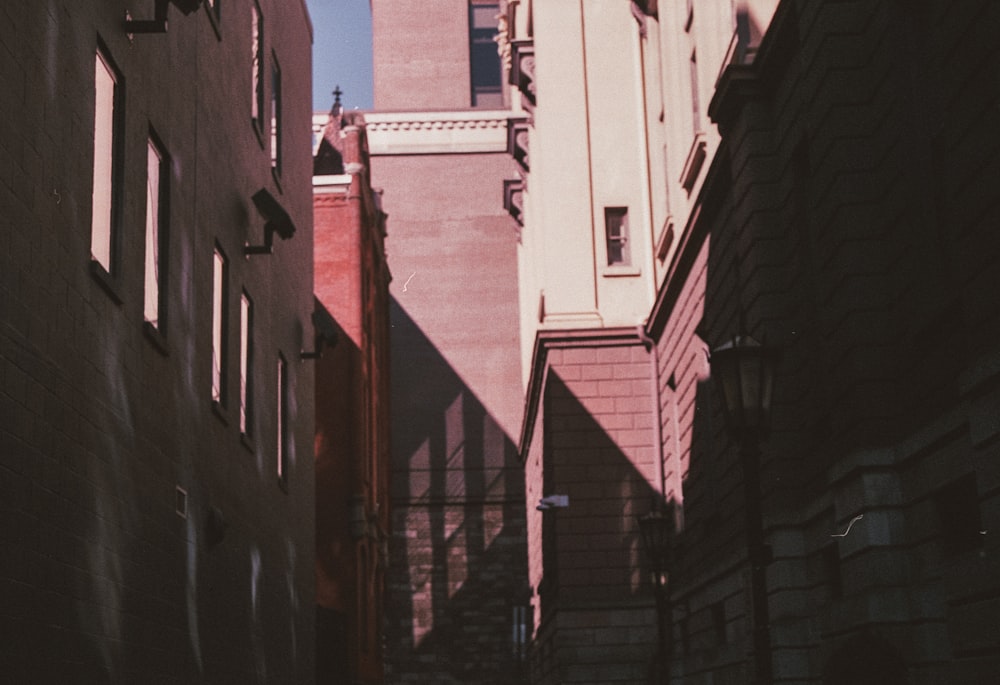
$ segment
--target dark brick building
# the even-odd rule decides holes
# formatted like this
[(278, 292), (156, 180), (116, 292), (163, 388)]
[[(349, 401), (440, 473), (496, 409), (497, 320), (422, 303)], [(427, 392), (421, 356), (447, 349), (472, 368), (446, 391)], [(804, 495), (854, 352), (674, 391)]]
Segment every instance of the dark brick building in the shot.
[(19, 683), (217, 683), (312, 682), (314, 677), (313, 368), (299, 353), (313, 344), (311, 148), (302, 132), (310, 130), (310, 24), (304, 3), (255, 0), (93, 2), (89, 0), (3, 3), (0, 14), (0, 403), (0, 680)]
[[(1000, 10), (994, 2), (784, 2), (631, 3), (647, 74), (665, 75), (644, 94), (654, 103), (644, 124), (653, 142), (658, 128), (683, 131), (683, 147), (650, 148), (650, 158), (666, 156), (669, 203), (657, 241), (657, 299), (640, 330), (540, 331), (536, 341), (522, 442), (530, 504), (541, 494), (567, 494), (570, 507), (529, 516), (529, 556), (536, 597), (532, 682), (637, 683), (657, 678), (654, 608), (635, 521), (654, 501), (676, 507), (678, 528), (670, 549), (665, 682), (902, 683), (991, 682), (1000, 661), (1000, 633), (993, 617), (1000, 590), (996, 537), (998, 492), (998, 270), (997, 120)], [(780, 352), (769, 437), (762, 443), (760, 485), (765, 550), (762, 559), (765, 614), (756, 602), (747, 544), (748, 503), (738, 442), (728, 435), (709, 354), (738, 333), (748, 333)], [(711, 89), (695, 80), (709, 50), (698, 26), (724, 15), (733, 40)], [(770, 658), (770, 677), (754, 682), (761, 644)], [(534, 164), (527, 185), (537, 197), (546, 190)], [(595, 31), (586, 47), (590, 56), (608, 48)], [(633, 378), (632, 395), (615, 408), (625, 379)], [(545, 108), (547, 94), (539, 82), (530, 99)], [(543, 134), (540, 113), (531, 124), (532, 145)], [(535, 24), (538, 75), (546, 59)], [(528, 211), (524, 232), (545, 229)]]
[[(673, 619), (679, 641), (674, 673), (697, 683), (747, 671), (749, 628), (742, 513), (744, 508), (735, 446), (724, 438), (715, 390), (685, 373), (676, 342), (694, 336), (713, 348), (737, 332), (741, 310), (750, 333), (780, 350), (771, 436), (763, 445), (761, 482), (765, 536), (773, 554), (766, 576), (775, 682), (985, 682), (996, 672), (1000, 634), (988, 616), (999, 592), (994, 527), (997, 493), (994, 361), (1000, 302), (995, 296), (1000, 241), (990, 234), (1000, 210), (992, 185), (1000, 140), (995, 131), (999, 53), (990, 36), (1000, 25), (994, 3), (781, 3), (751, 65), (732, 65), (723, 72), (709, 110), (723, 138), (702, 190), (702, 209), (650, 320), (649, 331), (658, 339), (661, 390), (671, 376), (706, 410), (692, 416), (693, 446), (682, 469), (685, 529), (677, 540)], [(697, 327), (683, 333), (684, 295), (699, 310)], [(665, 417), (681, 398), (666, 390), (661, 396)]]

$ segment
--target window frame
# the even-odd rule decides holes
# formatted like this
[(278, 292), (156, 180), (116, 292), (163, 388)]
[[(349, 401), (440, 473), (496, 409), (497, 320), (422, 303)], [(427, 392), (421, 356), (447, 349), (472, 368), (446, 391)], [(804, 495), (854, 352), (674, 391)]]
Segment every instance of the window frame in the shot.
[(270, 72), (271, 76), (270, 139), (271, 169), (276, 181), (281, 178), (283, 164), (282, 105), (282, 71), (277, 55), (272, 52)]
[[(630, 246), (629, 227), (629, 214), (627, 206), (605, 206), (604, 211), (605, 235), (605, 266), (610, 269), (622, 268), (629, 269), (633, 266)], [(612, 258), (615, 253), (619, 254), (619, 259)], [(617, 228), (617, 234), (613, 230)]]
[[(169, 248), (169, 234), (170, 156), (154, 130), (150, 129), (147, 139), (146, 217), (145, 236), (143, 307), (144, 323), (148, 331), (161, 338), (166, 335), (168, 324)], [(150, 203), (153, 198), (150, 186), (150, 172), (153, 167), (151, 154), (157, 156), (157, 186), (155, 190), (155, 225), (151, 226), (152, 215), (150, 211)], [(149, 315), (150, 300), (148, 291), (151, 277), (150, 268), (153, 269), (152, 279), (156, 289), (155, 297), (156, 317), (155, 322)], [(151, 263), (149, 251), (151, 247), (156, 248)]]
[(240, 406), (239, 425), (241, 436), (249, 440), (254, 433), (253, 411), (254, 407), (253, 396), (254, 385), (253, 370), (254, 343), (254, 302), (245, 288), (241, 291), (240, 307)]
[[(496, 14), (500, 14), (500, 3), (496, 0), (468, 0), (468, 32), (470, 107), (479, 109), (503, 108), (504, 95), (503, 80), (503, 66), (496, 48), (496, 38), (499, 27), (495, 24), (486, 29), (476, 25), (476, 9), (495, 8)], [(495, 59), (496, 69), (496, 86), (482, 83), (482, 77), (487, 73), (476, 69), (477, 47), (481, 48), (486, 47), (490, 48), (491, 72), (493, 65), (492, 60)], [(499, 102), (489, 102), (481, 104), (477, 100), (486, 95), (499, 96)]]
[[(123, 193), (124, 129), (125, 89), (124, 77), (103, 42), (98, 40), (95, 52), (94, 75), (94, 106), (91, 191), (90, 258), (90, 271), (117, 302), (122, 302), (115, 286), (121, 272), (121, 221)], [(99, 119), (101, 100), (99, 77), (102, 64), (111, 82), (110, 109), (103, 121)], [(107, 150), (101, 150), (100, 159), (107, 168), (99, 168), (99, 145), (106, 143)], [(99, 208), (97, 202), (99, 190), (103, 199)], [(99, 175), (106, 187), (98, 187)]]
[(265, 95), (265, 42), (265, 25), (263, 13), (258, 2), (254, 0), (251, 4), (251, 86), (252, 90), (251, 117), (252, 124), (260, 139), (262, 146), (265, 129), (264, 121), (266, 100)]
[(290, 384), (287, 361), (283, 353), (279, 351), (277, 359), (276, 388), (276, 473), (279, 486), (287, 492), (288, 485), (289, 449), (289, 404)]
[(212, 391), (211, 396), (213, 407), (221, 409), (226, 407), (228, 399), (227, 369), (228, 365), (228, 292), (229, 263), (225, 253), (216, 242), (213, 253), (212, 322)]

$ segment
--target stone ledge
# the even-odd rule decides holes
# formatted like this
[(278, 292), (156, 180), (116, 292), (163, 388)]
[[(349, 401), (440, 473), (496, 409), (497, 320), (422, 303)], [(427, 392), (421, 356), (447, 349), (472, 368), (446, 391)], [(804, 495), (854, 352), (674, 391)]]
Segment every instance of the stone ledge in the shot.
[(472, 153), (491, 152), (506, 153), (508, 138), (508, 121), (518, 115), (508, 110), (470, 110), (466, 111), (385, 113), (381, 112), (365, 113), (370, 152), (373, 156), (384, 155)]

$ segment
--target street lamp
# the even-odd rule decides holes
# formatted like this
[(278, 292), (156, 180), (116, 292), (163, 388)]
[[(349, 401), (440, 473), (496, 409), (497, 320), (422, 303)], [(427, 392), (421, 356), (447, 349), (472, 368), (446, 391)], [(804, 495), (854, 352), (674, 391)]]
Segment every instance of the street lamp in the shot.
[(742, 441), (749, 439), (758, 441), (766, 437), (769, 426), (770, 413), (776, 355), (774, 350), (764, 346), (748, 335), (738, 335), (712, 351), (710, 360), (712, 375), (718, 384), (721, 392), (728, 426), (734, 437)]
[(753, 623), (754, 682), (758, 685), (770, 685), (773, 675), (766, 583), (766, 567), (770, 560), (770, 549), (764, 544), (760, 486), (760, 441), (768, 434), (775, 365), (777, 358), (776, 352), (747, 335), (738, 335), (712, 351), (710, 359), (711, 371), (722, 397), (729, 431), (739, 445), (742, 464), (746, 514), (746, 536), (751, 572), (751, 591)]
[(660, 504), (656, 503), (651, 511), (637, 519), (642, 542), (645, 553), (650, 562), (650, 568), (653, 578), (657, 617), (657, 649), (659, 676), (659, 682), (663, 683), (667, 682), (667, 660), (671, 651), (671, 635), (668, 623), (669, 607), (667, 589), (670, 567), (670, 556), (675, 523), (671, 506), (666, 513)]

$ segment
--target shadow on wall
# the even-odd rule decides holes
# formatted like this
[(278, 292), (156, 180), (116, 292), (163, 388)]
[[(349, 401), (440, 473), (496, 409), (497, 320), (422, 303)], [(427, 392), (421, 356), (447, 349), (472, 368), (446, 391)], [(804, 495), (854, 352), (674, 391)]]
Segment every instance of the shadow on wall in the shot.
[[(643, 548), (637, 519), (655, 510), (672, 511), (657, 487), (653, 464), (655, 439), (648, 395), (623, 397), (621, 403), (609, 404), (606, 397), (590, 396), (588, 388), (598, 384), (564, 379), (558, 367), (551, 368), (545, 390), (542, 493), (529, 486), (530, 497), (559, 493), (569, 497), (569, 507), (543, 511), (541, 524), (543, 575), (538, 589), (541, 627), (535, 639), (533, 670), (542, 683), (553, 673), (562, 673), (567, 682), (585, 682), (610, 669), (627, 676), (628, 682), (645, 682), (657, 658), (651, 562)], [(554, 664), (547, 660), (559, 657), (559, 645), (591, 645), (598, 634), (601, 650), (576, 649), (572, 661)], [(633, 381), (632, 388), (649, 385), (648, 378)], [(614, 362), (598, 361), (606, 367)]]
[(524, 509), (524, 479), (513, 442), (395, 299), (390, 303), (392, 361), (392, 503), (393, 531), (387, 592), (387, 667), (389, 681), (495, 684), (521, 682), (519, 651), (514, 643), (514, 615), (528, 601)]

